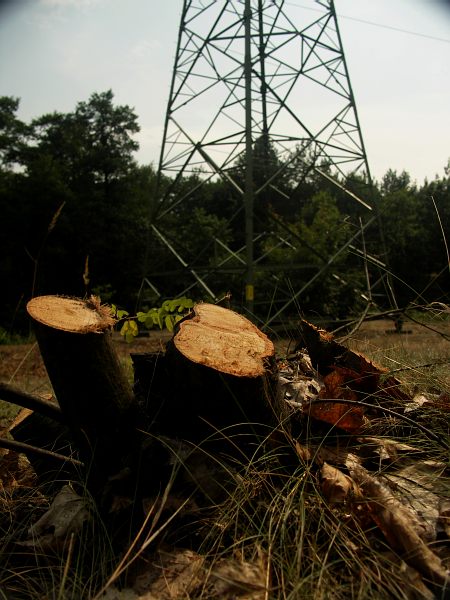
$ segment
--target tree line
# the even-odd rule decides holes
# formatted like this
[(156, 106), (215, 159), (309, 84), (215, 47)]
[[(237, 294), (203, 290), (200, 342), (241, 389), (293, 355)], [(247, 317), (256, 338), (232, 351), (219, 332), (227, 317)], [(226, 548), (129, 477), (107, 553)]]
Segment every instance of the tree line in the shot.
[[(163, 297), (175, 297), (192, 278), (188, 268), (181, 272), (175, 253), (181, 254), (189, 265), (191, 260), (202, 260), (207, 268), (225, 262), (244, 241), (241, 220), (232, 219), (242, 202), (226, 182), (214, 179), (203, 183), (201, 172), (174, 180), (164, 176), (156, 190), (157, 175), (152, 165), (139, 165), (134, 156), (139, 147), (133, 136), (139, 131), (138, 119), (131, 107), (115, 105), (112, 90), (79, 102), (71, 113), (50, 113), (26, 123), (18, 119), (19, 99), (0, 96), (0, 207), (2, 215), (0, 269), (3, 293), (0, 308), (0, 326), (5, 330), (23, 330), (27, 324), (24, 307), (30, 297), (43, 294), (83, 295), (97, 292), (102, 299), (134, 310), (144, 276), (149, 277)], [(450, 228), (450, 162), (443, 176), (417, 186), (408, 173), (389, 170), (371, 191), (371, 201), (380, 214), (380, 221), (366, 232), (368, 248), (383, 249), (383, 259), (387, 257), (395, 295), (400, 307), (412, 302), (448, 301), (450, 284), (447, 241)], [(282, 280), (285, 275), (276, 265), (301, 265), (289, 279), (289, 287), (296, 290), (341, 247), (351, 234), (362, 208), (357, 202), (312, 171), (302, 178), (302, 186), (295, 185), (295, 174), (305, 166), (302, 162), (293, 163), (279, 184), (285, 200), (275, 202), (268, 191), (259, 197), (256, 218), (267, 233), (258, 243), (258, 253), (269, 256), (272, 264), (255, 275), (259, 297), (270, 296), (269, 280)], [(365, 296), (354, 292), (367, 286), (360, 256), (337, 257), (329, 271), (315, 281), (302, 296), (302, 309), (334, 318), (360, 310)], [(255, 140), (255, 177), (267, 178), (267, 169), (276, 169), (278, 160), (269, 140)], [(243, 283), (242, 268), (207, 275), (216, 289), (238, 295)], [(197, 185), (201, 184), (189, 201), (181, 202), (163, 217), (158, 214), (160, 195), (166, 191), (174, 197), (183, 197), (184, 191)], [(169, 252), (150, 228), (156, 220), (173, 252)], [(344, 184), (357, 194), (365, 182), (351, 176)], [(151, 303), (161, 299), (148, 287), (144, 301)], [(235, 164), (234, 178), (243, 177), (244, 160)], [(297, 243), (284, 243), (286, 222)], [(199, 300), (202, 292), (194, 288), (191, 294)]]

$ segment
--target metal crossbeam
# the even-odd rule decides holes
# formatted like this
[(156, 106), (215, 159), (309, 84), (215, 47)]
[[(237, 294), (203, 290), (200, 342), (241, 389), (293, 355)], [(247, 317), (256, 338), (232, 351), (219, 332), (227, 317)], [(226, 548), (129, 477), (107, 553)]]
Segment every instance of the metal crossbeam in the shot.
[[(270, 252), (254, 241), (269, 234), (270, 223), (280, 226), (281, 218), (270, 213), (261, 198), (270, 193), (277, 208), (290, 198), (282, 182), (288, 172), (293, 189), (302, 183), (307, 175), (315, 171), (344, 191), (371, 216), (371, 201), (348, 190), (341, 182), (351, 171), (371, 186), (371, 177), (339, 30), (333, 0), (303, 0), (302, 4), (294, 7), (283, 0), (184, 0), (163, 135), (157, 178), (158, 207), (153, 216), (152, 231), (184, 269), (192, 274), (194, 280), (184, 290), (198, 286), (211, 297), (216, 297), (213, 274), (231, 266), (241, 272), (247, 310), (253, 312), (255, 274), (259, 268), (270, 270)], [(242, 236), (232, 244), (217, 237), (215, 243), (226, 257), (208, 265), (197, 263), (195, 257), (185, 255), (164, 237), (165, 220), (193, 202), (202, 185), (217, 179), (225, 183), (242, 208), (231, 218), (241, 220)], [(332, 257), (323, 256), (312, 248), (320, 263), (316, 274), (292, 295), (295, 300), (349, 246), (355, 247), (359, 232)], [(261, 157), (255, 153), (255, 143), (260, 143), (263, 155), (268, 158), (270, 148), (277, 157), (277, 166), (260, 179)], [(277, 243), (292, 246), (303, 242), (290, 223), (281, 223), (286, 235)], [(274, 314), (267, 319), (270, 323), (293, 303), (280, 300)], [(173, 178), (168, 186), (166, 176)]]

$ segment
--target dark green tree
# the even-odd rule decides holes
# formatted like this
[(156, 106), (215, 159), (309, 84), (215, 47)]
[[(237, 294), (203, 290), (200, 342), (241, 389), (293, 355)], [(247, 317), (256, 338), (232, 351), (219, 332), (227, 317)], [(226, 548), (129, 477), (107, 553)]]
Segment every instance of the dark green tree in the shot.
[(82, 294), (94, 288), (121, 290), (125, 297), (138, 289), (145, 242), (147, 203), (142, 204), (142, 193), (137, 191), (137, 182), (144, 180), (132, 156), (138, 145), (133, 136), (138, 130), (137, 117), (128, 106), (114, 106), (112, 91), (93, 95), (88, 101), (79, 103), (74, 112), (66, 114), (54, 113), (35, 119), (26, 129), (13, 117), (18, 102), (4, 101), (0, 106), (0, 123), (5, 124), (0, 131), (3, 155), (19, 165), (21, 169), (6, 168), (3, 163), (0, 185), (0, 202), (8, 219), (7, 228), (3, 230), (3, 247), (8, 249), (8, 258), (0, 267), (5, 278), (15, 280), (8, 292), (11, 296), (9, 313), (21, 297), (27, 299), (31, 294), (53, 293)]
[(4, 171), (9, 169), (15, 164), (20, 163), (22, 151), (25, 145), (28, 132), (28, 126), (16, 117), (19, 106), (19, 99), (6, 96), (0, 98), (0, 169)]

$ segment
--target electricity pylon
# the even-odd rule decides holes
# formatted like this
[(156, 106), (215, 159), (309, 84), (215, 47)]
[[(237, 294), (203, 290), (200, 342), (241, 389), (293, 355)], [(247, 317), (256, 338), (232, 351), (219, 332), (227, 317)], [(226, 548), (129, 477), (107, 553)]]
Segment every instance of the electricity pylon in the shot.
[[(359, 175), (371, 186), (371, 177), (341, 39), (333, 0), (302, 0), (301, 6), (278, 0), (184, 0), (183, 4), (157, 177), (157, 203), (153, 208), (151, 230), (154, 243), (160, 244), (185, 273), (189, 273), (192, 283), (179, 290), (180, 294), (191, 292), (194, 286), (215, 301), (214, 275), (234, 265), (235, 272), (241, 270), (246, 309), (253, 314), (255, 272), (269, 261), (259, 242), (276, 216), (271, 207), (288, 199), (282, 182), (288, 176), (292, 185), (301, 185), (308, 173), (317, 173), (346, 192), (363, 207), (368, 217), (351, 238), (331, 257), (322, 257), (323, 265), (298, 289), (285, 291), (281, 297), (273, 296), (273, 310), (266, 323), (274, 321), (349, 247), (367, 258), (367, 253), (357, 248), (357, 241), (374, 219), (370, 198), (360, 198), (346, 189), (343, 183), (349, 172)], [(220, 178), (241, 201), (233, 217), (242, 224), (242, 238), (236, 248), (217, 237), (213, 241), (226, 254), (214, 264), (205, 265), (205, 257), (186, 256), (164, 232), (164, 219), (177, 213), (181, 205), (189, 205), (201, 185)], [(280, 246), (293, 244), (290, 224), (277, 222), (285, 230), (285, 235), (278, 234)], [(156, 292), (156, 281), (167, 268), (162, 264), (158, 275), (155, 269), (143, 280)], [(276, 285), (278, 291), (283, 289), (278, 277)], [(169, 274), (176, 279), (176, 269)]]

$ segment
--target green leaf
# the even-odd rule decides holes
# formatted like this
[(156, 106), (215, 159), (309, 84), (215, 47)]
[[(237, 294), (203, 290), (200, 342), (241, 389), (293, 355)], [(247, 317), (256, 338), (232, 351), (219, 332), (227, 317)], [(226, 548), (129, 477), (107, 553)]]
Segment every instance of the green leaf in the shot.
[(180, 299), (175, 299), (171, 301), (169, 306), (170, 310), (170, 312), (175, 312), (179, 306), (180, 304)]
[(132, 332), (128, 332), (125, 336), (125, 341), (128, 343), (134, 342), (135, 336)]
[(129, 314), (129, 312), (121, 309), (116, 310), (116, 315), (118, 319), (123, 319), (123, 318), (128, 316)]
[(145, 327), (148, 329), (152, 329), (154, 326), (155, 325), (154, 318), (150, 315), (151, 316), (147, 316), (144, 322)]
[(127, 342), (131, 342), (138, 334), (138, 328), (137, 323), (133, 320), (126, 320), (123, 324), (120, 330), (120, 334), (124, 337)]
[(174, 321), (172, 316), (171, 315), (167, 315), (165, 318), (165, 324), (168, 331), (173, 332), (174, 326)]
[(124, 322), (120, 330), (120, 335), (124, 336), (124, 338), (129, 330), (129, 324), (127, 320), (126, 322)]
[(183, 297), (183, 301), (182, 306), (187, 309), (189, 309), (193, 307), (194, 306), (194, 302), (192, 299), (185, 297)]
[(172, 301), (171, 300), (167, 300), (163, 302), (161, 306), (161, 309), (165, 310), (167, 312), (171, 311), (170, 310), (170, 306)]

